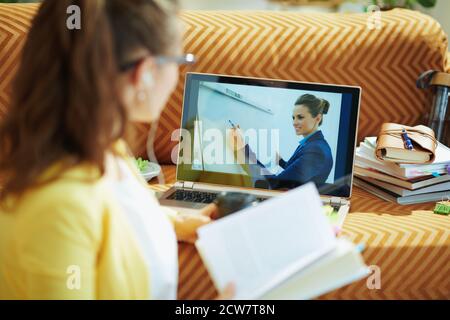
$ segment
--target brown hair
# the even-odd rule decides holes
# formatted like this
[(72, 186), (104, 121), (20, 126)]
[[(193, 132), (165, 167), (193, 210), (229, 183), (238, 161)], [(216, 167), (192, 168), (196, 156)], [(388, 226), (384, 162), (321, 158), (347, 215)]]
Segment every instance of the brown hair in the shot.
[[(94, 164), (104, 174), (104, 154), (116, 140), (124, 137), (128, 121), (126, 110), (122, 102), (118, 86), (119, 66), (129, 62), (130, 57), (136, 50), (143, 49), (154, 55), (166, 54), (178, 32), (171, 20), (176, 19), (176, 3), (172, 1), (139, 0), (45, 0), (34, 19), (24, 47), (20, 66), (14, 82), (11, 107), (0, 125), (0, 176), (4, 177), (3, 188), (0, 192), (0, 201), (10, 194), (19, 195), (32, 186), (37, 185), (40, 175), (53, 164), (66, 159), (70, 159), (60, 171), (44, 184), (55, 179), (67, 168), (82, 163)], [(67, 7), (77, 5), (81, 10), (81, 30), (69, 30), (66, 25)]]
[[(316, 96), (309, 94), (305, 94), (298, 98), (298, 99), (295, 104), (296, 106), (301, 105), (303, 105), (307, 107), (312, 116), (313, 117), (317, 117), (319, 114), (324, 115), (328, 113), (330, 105), (328, 101), (324, 99), (317, 98)], [(323, 122), (323, 117), (319, 125), (320, 126), (321, 126)]]

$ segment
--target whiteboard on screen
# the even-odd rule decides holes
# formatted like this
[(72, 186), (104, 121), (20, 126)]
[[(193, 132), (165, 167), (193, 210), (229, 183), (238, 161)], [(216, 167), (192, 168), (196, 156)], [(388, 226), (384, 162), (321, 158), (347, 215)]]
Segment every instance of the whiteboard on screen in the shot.
[[(262, 163), (269, 163), (274, 154), (277, 147), (272, 138), (278, 136), (280, 155), (287, 160), (292, 156), (302, 138), (296, 135), (292, 125), (292, 111), (298, 98), (303, 94), (310, 93), (330, 102), (330, 111), (324, 118), (324, 122), (321, 129), (332, 150), (333, 160), (336, 156), (342, 100), (342, 94), (317, 92), (279, 88), (274, 88), (205, 82), (201, 82), (199, 90), (198, 111), (198, 118), (202, 123), (202, 130), (219, 130), (224, 137), (231, 126), (230, 122), (235, 125), (239, 125), (244, 133), (251, 129), (259, 133), (265, 133), (265, 135), (258, 135), (259, 141), (247, 141), (253, 150), (257, 150), (258, 158)], [(213, 164), (204, 170), (211, 171), (220, 171), (224, 168)], [(334, 179), (334, 166), (327, 182), (332, 183)], [(233, 173), (241, 172), (240, 168), (236, 168)], [(224, 145), (224, 153), (230, 152)], [(203, 147), (207, 142), (202, 141)]]

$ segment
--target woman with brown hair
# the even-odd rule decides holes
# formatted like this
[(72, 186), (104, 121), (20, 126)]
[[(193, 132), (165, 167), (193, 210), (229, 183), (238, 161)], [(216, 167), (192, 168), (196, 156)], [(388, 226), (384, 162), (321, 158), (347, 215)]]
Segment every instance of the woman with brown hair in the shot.
[[(131, 121), (150, 122), (158, 118), (178, 79), (177, 63), (189, 62), (188, 56), (181, 54), (181, 30), (176, 6), (172, 1), (142, 0), (46, 0), (41, 5), (29, 32), (14, 87), (12, 105), (0, 127), (0, 176), (4, 177), (0, 194), (0, 299), (175, 299), (178, 273), (177, 240), (195, 240), (196, 228), (208, 222), (215, 207), (209, 207), (199, 216), (168, 214), (162, 211), (155, 197), (140, 180), (123, 140)], [(81, 10), (81, 30), (70, 30), (66, 27), (67, 7), (77, 5)]]

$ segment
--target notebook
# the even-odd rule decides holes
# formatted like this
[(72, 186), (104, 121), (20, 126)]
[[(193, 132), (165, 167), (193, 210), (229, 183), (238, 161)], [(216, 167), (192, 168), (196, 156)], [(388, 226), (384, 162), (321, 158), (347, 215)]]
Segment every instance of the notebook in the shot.
[(358, 177), (358, 178), (366, 181), (367, 182), (382, 188), (386, 190), (394, 193), (402, 197), (414, 196), (415, 195), (426, 194), (446, 191), (450, 190), (450, 182), (447, 182), (418, 189), (414, 190), (408, 190), (401, 187), (377, 180), (372, 178), (366, 177)]
[[(433, 130), (427, 127), (423, 126), (410, 127), (392, 123), (383, 124), (377, 141), (376, 152), (375, 152), (378, 159), (385, 161), (397, 163), (415, 163), (419, 164), (432, 163), (435, 159), (435, 154), (437, 143)], [(408, 145), (411, 149), (407, 149)]]
[(405, 205), (434, 202), (441, 201), (443, 199), (447, 199), (447, 197), (450, 197), (450, 190), (445, 191), (429, 193), (425, 194), (420, 194), (409, 196), (400, 196), (391, 191), (385, 190), (375, 185), (356, 177), (355, 176), (354, 182), (355, 186), (359, 187), (370, 193), (371, 193), (384, 200), (399, 204), (400, 205)]
[(405, 180), (429, 175), (442, 174), (446, 174), (449, 172), (450, 162), (450, 149), (439, 142), (436, 151), (436, 158), (433, 163), (421, 165), (417, 164), (400, 164), (387, 162), (378, 160), (375, 155), (375, 147), (372, 146), (376, 143), (376, 137), (370, 137), (360, 144), (359, 148), (357, 148), (356, 154), (355, 165), (361, 167), (371, 168)]
[(371, 168), (355, 167), (355, 176), (360, 177), (367, 177), (382, 181), (410, 190), (414, 190), (431, 186), (439, 184), (450, 181), (450, 175), (441, 175), (436, 177), (432, 176), (426, 176), (407, 180), (398, 178), (378, 171)]

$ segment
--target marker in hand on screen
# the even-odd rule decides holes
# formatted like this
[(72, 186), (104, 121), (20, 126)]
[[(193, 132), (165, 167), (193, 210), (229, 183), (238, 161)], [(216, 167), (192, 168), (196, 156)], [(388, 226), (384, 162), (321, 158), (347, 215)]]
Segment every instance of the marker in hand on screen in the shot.
[(228, 120), (233, 129), (236, 129), (236, 127), (231, 120)]
[(236, 140), (233, 140), (237, 142), (234, 142), (238, 149), (242, 149), (243, 146), (245, 146), (245, 144), (240, 132), (240, 127), (238, 124), (237, 126), (230, 120), (228, 120), (231, 126), (234, 131), (232, 134), (232, 137)]

